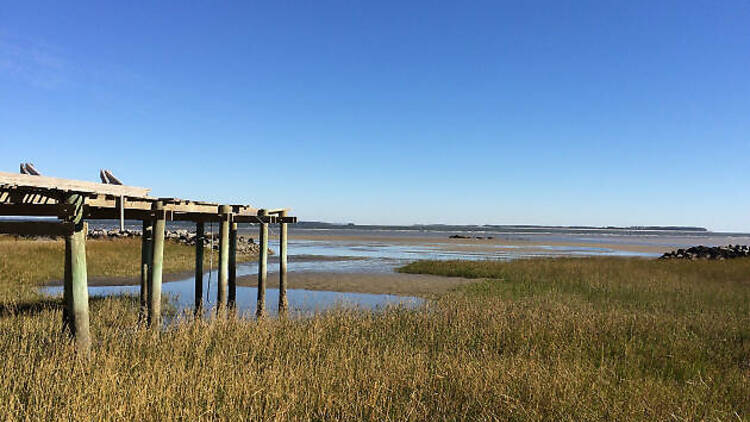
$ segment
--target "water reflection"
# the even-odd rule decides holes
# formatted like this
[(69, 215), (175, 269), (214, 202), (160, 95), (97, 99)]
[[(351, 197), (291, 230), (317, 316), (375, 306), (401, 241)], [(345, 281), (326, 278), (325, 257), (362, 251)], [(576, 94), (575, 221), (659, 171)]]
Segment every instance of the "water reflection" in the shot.
[[(338, 306), (375, 310), (391, 305), (402, 305), (408, 307), (416, 307), (424, 302), (422, 298), (379, 294), (370, 294), (294, 289), (289, 289), (287, 293), (291, 315), (308, 315)], [(163, 283), (162, 288), (163, 295), (168, 295), (179, 312), (192, 310), (194, 306), (194, 279), (187, 279), (182, 281)], [(251, 287), (237, 286), (237, 306), (240, 314), (254, 315), (256, 310), (257, 288)], [(89, 286), (89, 296), (104, 296), (125, 294), (134, 295), (139, 294), (139, 286)], [(266, 289), (266, 310), (269, 315), (277, 315), (279, 293), (279, 289)], [(204, 307), (209, 313), (215, 304), (216, 289), (215, 278), (214, 282), (209, 291), (208, 281), (204, 281)], [(41, 289), (44, 294), (58, 296), (62, 295), (63, 286), (49, 286)]]

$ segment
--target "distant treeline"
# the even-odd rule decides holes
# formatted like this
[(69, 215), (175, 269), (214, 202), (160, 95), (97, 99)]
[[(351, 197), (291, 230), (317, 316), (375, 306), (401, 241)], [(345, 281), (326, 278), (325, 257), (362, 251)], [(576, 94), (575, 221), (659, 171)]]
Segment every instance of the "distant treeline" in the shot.
[(590, 226), (551, 226), (529, 225), (457, 225), (435, 224), (401, 226), (397, 225), (360, 225), (352, 223), (347, 224), (343, 224), (309, 221), (311, 222), (299, 222), (295, 227), (312, 229), (321, 228), (369, 230), (404, 230), (427, 231), (526, 231), (530, 232), (547, 231), (579, 231), (583, 230), (598, 231), (606, 230), (619, 231), (668, 231), (691, 232), (708, 232), (708, 229), (701, 227), (679, 226), (631, 226), (627, 227), (609, 226), (600, 227)]
[[(608, 226), (601, 227), (587, 226), (552, 226), (530, 225), (457, 225), (435, 224), (409, 225), (361, 225), (350, 223), (346, 224), (309, 221), (302, 221), (292, 226), (299, 229), (345, 229), (358, 230), (433, 231), (456, 232), (518, 232), (531, 233), (554, 232), (566, 233), (574, 232), (578, 234), (585, 233), (599, 234), (614, 233), (620, 234), (629, 232), (636, 234), (643, 231), (677, 233), (688, 234), (709, 233), (708, 229), (701, 227), (677, 226), (632, 226), (628, 227)], [(89, 220), (91, 229), (116, 229), (117, 223), (111, 220)], [(194, 223), (181, 221), (167, 221), (168, 228), (173, 230), (194, 228)], [(132, 230), (140, 229), (142, 225), (140, 221), (134, 221), (128, 220), (125, 227)], [(208, 224), (207, 231), (214, 225)]]

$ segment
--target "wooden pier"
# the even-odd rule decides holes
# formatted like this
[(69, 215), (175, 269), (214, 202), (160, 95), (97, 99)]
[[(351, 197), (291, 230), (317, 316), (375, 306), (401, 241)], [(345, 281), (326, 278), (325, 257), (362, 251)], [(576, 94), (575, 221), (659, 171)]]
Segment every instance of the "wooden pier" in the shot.
[[(107, 170), (100, 171), (102, 183), (47, 177), (22, 164), (20, 174), (0, 172), (0, 216), (18, 217), (24, 221), (0, 219), (0, 234), (65, 236), (65, 259), (63, 328), (71, 334), (80, 349), (88, 349), (90, 345), (87, 272), (85, 247), (87, 230), (86, 220), (95, 219), (118, 220), (122, 230), (125, 219), (143, 221), (140, 288), (141, 320), (153, 327), (159, 327), (161, 320), (161, 292), (166, 221), (190, 221), (196, 223), (195, 296), (195, 313), (201, 315), (203, 299), (203, 241), (206, 221), (219, 223), (219, 282), (217, 292), (217, 313), (222, 314), (236, 306), (236, 270), (237, 230), (240, 224), (259, 224), (260, 247), (258, 277), (257, 317), (264, 315), (268, 251), (268, 224), (280, 224), (280, 286), (279, 315), (285, 315), (288, 307), (286, 296), (287, 264), (287, 224), (296, 223), (297, 219), (288, 215), (288, 209), (260, 209), (247, 205), (233, 205), (169, 198), (148, 196), (150, 189), (124, 185)], [(49, 217), (44, 220), (30, 217)]]

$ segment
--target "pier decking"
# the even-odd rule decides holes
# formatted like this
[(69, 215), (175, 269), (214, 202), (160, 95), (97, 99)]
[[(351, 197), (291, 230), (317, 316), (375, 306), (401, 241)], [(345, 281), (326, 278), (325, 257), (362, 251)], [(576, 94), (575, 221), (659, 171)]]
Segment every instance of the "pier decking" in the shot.
[(236, 251), (238, 224), (258, 224), (260, 228), (260, 245), (258, 279), (257, 317), (264, 316), (265, 287), (267, 276), (268, 224), (280, 224), (280, 287), (279, 314), (284, 315), (288, 308), (286, 296), (287, 274), (287, 224), (296, 223), (297, 218), (288, 215), (288, 209), (259, 209), (249, 205), (223, 204), (174, 198), (148, 196), (151, 189), (124, 185), (108, 171), (102, 171), (102, 183), (57, 178), (42, 176), (32, 166), (31, 171), (22, 164), (20, 174), (0, 172), (0, 216), (20, 217), (23, 221), (0, 219), (0, 234), (65, 236), (65, 261), (63, 326), (74, 338), (80, 349), (89, 349), (90, 342), (85, 244), (88, 219), (104, 219), (119, 220), (121, 229), (125, 219), (143, 221), (140, 298), (142, 319), (150, 326), (158, 327), (161, 322), (161, 291), (165, 226), (167, 221), (193, 221), (196, 225), (195, 302), (198, 315), (203, 299), (203, 239), (206, 222), (219, 222), (219, 282), (217, 292), (217, 313), (222, 314), (236, 305)]

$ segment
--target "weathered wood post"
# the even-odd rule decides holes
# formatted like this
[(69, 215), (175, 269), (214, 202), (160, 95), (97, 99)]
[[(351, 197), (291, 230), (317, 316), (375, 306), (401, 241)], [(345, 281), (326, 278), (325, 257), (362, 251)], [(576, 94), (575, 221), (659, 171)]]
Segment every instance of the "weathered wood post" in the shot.
[(125, 229), (124, 220), (125, 222), (125, 197), (121, 194), (116, 202), (117, 206), (119, 209), (119, 229), (122, 233)]
[(142, 224), (141, 265), (140, 290), (140, 309), (139, 318), (142, 322), (147, 320), (148, 299), (148, 290), (150, 267), (153, 233), (153, 220), (143, 220)]
[(228, 304), (229, 308), (234, 308), (236, 305), (236, 266), (237, 244), (237, 236), (238, 224), (234, 222), (230, 223), (229, 240), (229, 264), (228, 285), (229, 289), (228, 294)]
[[(286, 316), (288, 312), (287, 285), (287, 245), (288, 225), (282, 220), (280, 224), (279, 253), (280, 251), (279, 262), (279, 309), (278, 307), (279, 316)], [(282, 211), (279, 215), (282, 219), (287, 216), (287, 211)]]
[(196, 226), (195, 249), (196, 247), (195, 262), (195, 315), (200, 316), (202, 312), (203, 302), (203, 271), (204, 249), (205, 229), (204, 222), (197, 222)]
[(89, 325), (89, 314), (87, 280), (86, 255), (85, 244), (87, 232), (87, 224), (83, 222), (83, 211), (84, 197), (76, 193), (66, 195), (65, 204), (71, 207), (70, 211), (64, 219), (73, 225), (72, 232), (66, 234), (65, 241), (64, 303), (63, 322), (63, 327), (75, 340), (76, 345), (80, 351), (88, 351), (91, 343)]
[(262, 318), (265, 314), (265, 293), (267, 277), (268, 244), (268, 223), (265, 221), (268, 215), (267, 211), (263, 209), (258, 211), (258, 216), (261, 217), (260, 228), (260, 242), (258, 273), (256, 315), (257, 318)]
[(149, 282), (148, 295), (148, 325), (154, 327), (160, 327), (161, 323), (161, 293), (163, 269), (163, 256), (165, 237), (165, 216), (164, 203), (161, 201), (156, 201), (152, 206), (154, 222), (153, 229), (153, 235)]
[(217, 313), (221, 313), (227, 304), (228, 292), (229, 255), (229, 227), (231, 215), (231, 207), (227, 205), (220, 205), (218, 211), (220, 220), (219, 247), (219, 270), (217, 300)]

